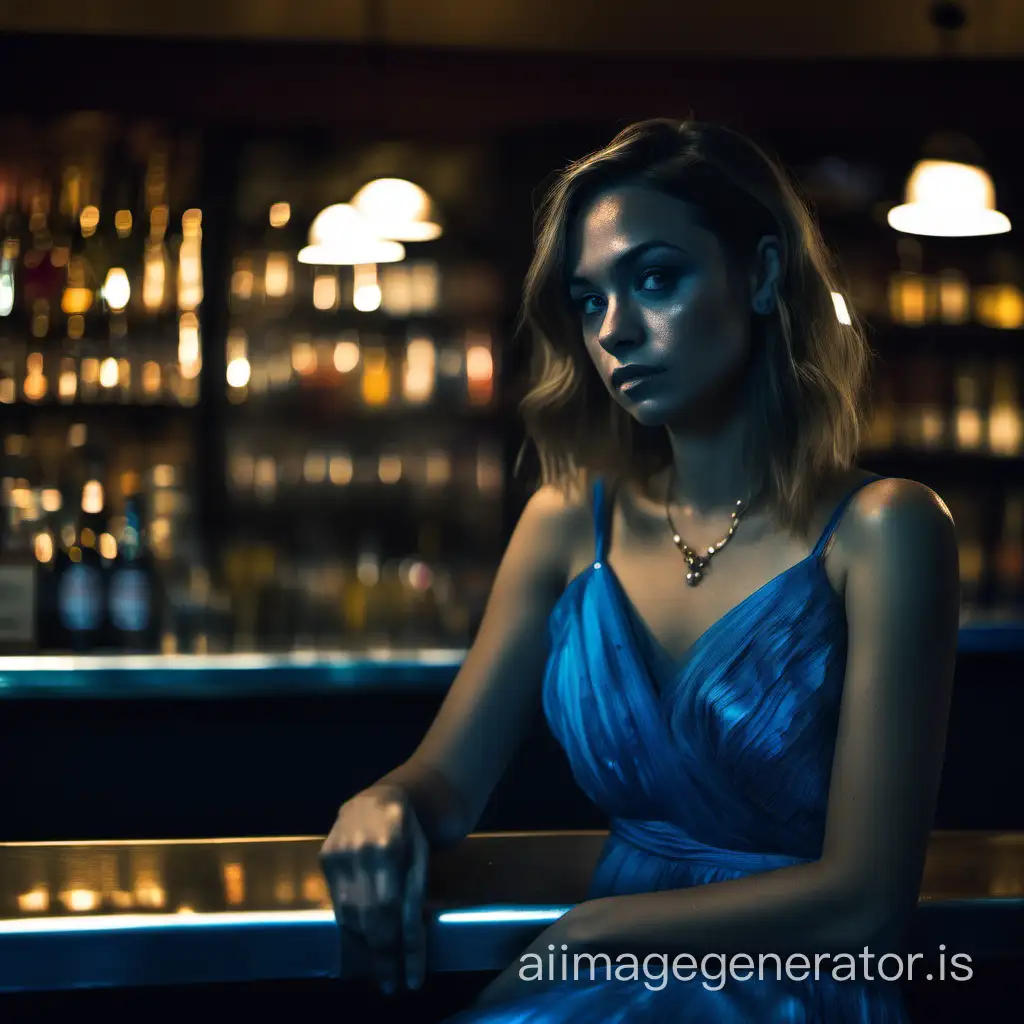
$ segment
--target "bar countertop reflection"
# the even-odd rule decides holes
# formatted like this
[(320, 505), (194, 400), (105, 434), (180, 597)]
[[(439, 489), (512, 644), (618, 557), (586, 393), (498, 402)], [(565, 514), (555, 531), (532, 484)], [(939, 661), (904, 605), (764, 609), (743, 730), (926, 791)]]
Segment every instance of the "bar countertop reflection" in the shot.
[[(69, 988), (327, 977), (355, 978), (366, 975), (366, 960), (358, 950), (342, 948), (318, 860), (320, 838), (222, 839), (188, 841), (0, 844), (0, 991), (37, 991)], [(583, 898), (606, 832), (482, 833), (433, 858), (427, 901), (430, 971), (498, 970), (510, 963), (543, 927)], [(933, 832), (927, 859), (912, 947), (932, 957), (940, 944), (978, 960), (1024, 953), (1024, 833)]]
[[(232, 653), (208, 655), (55, 655), (0, 657), (0, 698), (49, 697), (240, 697), (264, 694), (392, 690), (443, 692), (450, 685), (467, 652), (461, 648), (397, 648), (379, 647), (338, 651), (300, 651), (288, 653)], [(960, 654), (1024, 653), (1024, 625), (1016, 622), (966, 624), (960, 628)]]
[(265, 694), (390, 690), (445, 691), (453, 679), (466, 653), (463, 649), (427, 648), (372, 648), (333, 652), (252, 653), (153, 655), (58, 655), (0, 657), (0, 698), (47, 697), (241, 697)]

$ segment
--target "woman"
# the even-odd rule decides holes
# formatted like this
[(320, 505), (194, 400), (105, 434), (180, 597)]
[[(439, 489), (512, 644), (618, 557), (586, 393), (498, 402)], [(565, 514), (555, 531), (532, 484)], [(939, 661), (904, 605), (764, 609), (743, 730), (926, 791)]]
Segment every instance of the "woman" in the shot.
[[(611, 834), (596, 870), (589, 899), (558, 920), (486, 990), (464, 1019), (493, 1022), (626, 1021), (905, 1021), (899, 988), (848, 956), (897, 949), (916, 903), (941, 769), (958, 631), (958, 563), (953, 521), (941, 499), (918, 482), (877, 477), (854, 467), (868, 350), (860, 327), (837, 314), (832, 273), (819, 233), (784, 173), (749, 141), (718, 126), (658, 119), (626, 127), (609, 145), (562, 172), (541, 209), (536, 253), (525, 284), (524, 314), (539, 346), (537, 379), (523, 406), (544, 474), (510, 541), (477, 637), (430, 731), (408, 762), (342, 807), (322, 852), (340, 921), (366, 937), (384, 990), (419, 984), (423, 970), (422, 900), (427, 849), (461, 839), (473, 828), (539, 700), (583, 790), (609, 813)], [(582, 968), (579, 981), (538, 980), (523, 966), (552, 949), (575, 954), (681, 958), (683, 976), (708, 953), (737, 958), (724, 986), (705, 974), (659, 986)]]

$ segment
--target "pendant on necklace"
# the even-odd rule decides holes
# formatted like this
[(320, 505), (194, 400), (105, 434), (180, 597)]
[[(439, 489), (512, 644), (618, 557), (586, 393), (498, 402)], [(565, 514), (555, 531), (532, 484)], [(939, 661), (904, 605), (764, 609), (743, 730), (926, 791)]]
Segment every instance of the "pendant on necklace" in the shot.
[(749, 503), (749, 499), (737, 501), (736, 506), (731, 515), (731, 521), (727, 534), (718, 542), (708, 547), (706, 556), (699, 555), (683, 541), (672, 520), (669, 504), (666, 499), (665, 514), (668, 525), (672, 532), (672, 539), (686, 561), (688, 568), (686, 579), (689, 586), (696, 587), (704, 579), (704, 571), (713, 556), (727, 545), (735, 532), (739, 519)]
[(707, 560), (701, 558), (698, 556), (694, 555), (686, 559), (689, 565), (689, 570), (686, 577), (687, 583), (692, 587), (696, 586), (703, 580), (703, 571), (707, 564)]

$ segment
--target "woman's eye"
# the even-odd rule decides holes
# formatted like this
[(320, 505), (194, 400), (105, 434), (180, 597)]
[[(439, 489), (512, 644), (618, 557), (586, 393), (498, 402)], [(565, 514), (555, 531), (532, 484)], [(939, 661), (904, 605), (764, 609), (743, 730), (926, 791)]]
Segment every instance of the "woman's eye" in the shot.
[[(673, 286), (678, 275), (672, 271), (660, 268), (652, 268), (643, 272), (639, 279), (641, 291), (650, 292), (658, 292), (666, 290)], [(574, 303), (582, 315), (589, 316), (597, 314), (603, 307), (604, 301), (603, 297), (592, 293), (581, 297)]]
[[(642, 290), (651, 291), (656, 291), (671, 286), (671, 278), (669, 272), (661, 269), (651, 269), (644, 272), (641, 276), (641, 280)], [(648, 286), (650, 282), (653, 282), (653, 287)]]

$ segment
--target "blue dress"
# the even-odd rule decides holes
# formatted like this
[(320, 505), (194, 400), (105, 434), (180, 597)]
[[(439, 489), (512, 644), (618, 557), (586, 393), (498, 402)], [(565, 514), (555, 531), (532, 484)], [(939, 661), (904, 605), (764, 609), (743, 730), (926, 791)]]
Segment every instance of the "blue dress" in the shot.
[[(569, 583), (550, 617), (551, 650), (542, 694), (546, 716), (586, 794), (610, 816), (610, 835), (592, 878), (590, 898), (681, 888), (737, 878), (818, 859), (822, 849), (831, 769), (845, 669), (847, 632), (844, 606), (826, 576), (823, 555), (849, 500), (869, 479), (859, 484), (840, 503), (811, 554), (758, 589), (704, 632), (680, 661), (674, 661), (639, 619), (605, 558), (611, 504), (600, 481), (594, 491), (596, 560)], [(832, 979), (827, 960), (818, 979), (790, 980), (769, 961), (764, 978), (680, 981), (668, 973), (665, 984), (600, 978), (596, 983), (564, 982), (501, 1006), (471, 1008), (453, 1019), (461, 1024), (590, 1024), (674, 1022), (693, 1024), (781, 1024), (907, 1024), (901, 991), (895, 982)]]

